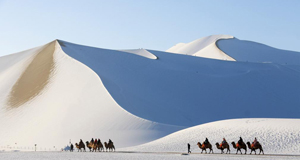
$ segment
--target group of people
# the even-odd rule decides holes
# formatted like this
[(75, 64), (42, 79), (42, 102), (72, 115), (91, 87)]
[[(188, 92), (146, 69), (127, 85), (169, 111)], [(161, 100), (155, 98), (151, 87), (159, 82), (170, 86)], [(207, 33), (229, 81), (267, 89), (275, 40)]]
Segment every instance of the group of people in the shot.
[[(225, 138), (224, 137), (221, 143), (220, 146), (221, 147), (223, 146), (221, 145), (228, 144)], [(241, 136), (238, 142), (239, 145), (245, 144), (242, 138)], [(203, 143), (203, 145), (211, 144), (210, 143), (208, 139), (207, 137)], [(256, 145), (258, 142), (256, 136), (254, 140), (252, 143), (252, 145)], [(188, 153), (191, 153), (190, 148), (190, 144), (189, 143), (187, 144), (188, 148)]]
[[(101, 142), (101, 140), (96, 138), (95, 139), (94, 141), (93, 137), (90, 142), (94, 144), (96, 144), (100, 142)], [(74, 150), (74, 146), (71, 142), (70, 144), (70, 152), (73, 152)], [(80, 139), (79, 145), (84, 145), (84, 141), (83, 143), (82, 139)], [(108, 143), (112, 143), (111, 139), (110, 138)]]

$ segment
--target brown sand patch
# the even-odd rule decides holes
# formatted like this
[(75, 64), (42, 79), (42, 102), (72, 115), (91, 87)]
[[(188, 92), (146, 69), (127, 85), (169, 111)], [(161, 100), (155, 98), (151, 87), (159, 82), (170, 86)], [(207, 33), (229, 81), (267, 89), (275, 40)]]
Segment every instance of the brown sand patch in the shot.
[(53, 54), (54, 54), (56, 41), (49, 43), (46, 47), (37, 54), (32, 61), (25, 70), (14, 85), (8, 97), (7, 105), (9, 109), (11, 109), (16, 108), (27, 102), (35, 97), (40, 94), (47, 85), (49, 82), (54, 67), (54, 63)]

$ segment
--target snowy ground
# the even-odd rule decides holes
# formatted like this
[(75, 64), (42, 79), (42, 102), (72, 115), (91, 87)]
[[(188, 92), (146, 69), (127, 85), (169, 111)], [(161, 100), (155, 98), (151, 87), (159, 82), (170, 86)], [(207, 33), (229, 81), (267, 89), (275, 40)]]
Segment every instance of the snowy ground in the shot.
[(214, 154), (200, 154), (180, 155), (182, 154), (177, 152), (161, 153), (123, 153), (119, 152), (111, 153), (102, 153), (96, 152), (98, 153), (84, 152), (85, 153), (77, 152), (72, 153), (68, 152), (0, 152), (0, 159), (10, 160), (11, 159), (34, 160), (44, 159), (55, 160), (66, 160), (70, 159), (74, 160), (85, 159), (87, 160), (92, 159), (118, 159), (127, 160), (144, 159), (142, 160), (155, 159), (176, 160), (187, 159), (191, 160), (195, 159), (199, 160), (204, 159), (217, 160), (215, 159), (234, 160), (244, 159), (247, 160), (255, 160), (262, 159), (266, 160), (270, 159), (275, 160), (286, 159), (293, 160), (300, 159), (300, 156), (292, 155), (240, 155), (232, 154), (228, 155)]
[[(207, 137), (212, 145), (214, 153), (220, 153), (220, 150), (217, 149), (215, 143), (217, 142), (221, 142), (223, 137), (225, 137), (228, 143), (237, 142), (241, 135), (246, 143), (248, 141), (252, 142), (256, 136), (262, 145), (265, 154), (299, 155), (300, 151), (300, 132), (299, 134), (300, 126), (299, 127), (300, 119), (231, 119), (229, 120), (217, 121), (196, 126), (185, 129), (174, 133), (157, 140), (138, 146), (120, 149), (119, 150), (135, 151), (152, 152), (185, 152), (187, 147), (187, 143), (190, 143), (192, 152), (198, 152), (200, 151), (197, 145), (197, 141), (202, 143), (205, 139)], [(230, 143), (231, 153), (236, 153), (236, 151)], [(248, 148), (247, 153), (248, 155), (250, 152)]]

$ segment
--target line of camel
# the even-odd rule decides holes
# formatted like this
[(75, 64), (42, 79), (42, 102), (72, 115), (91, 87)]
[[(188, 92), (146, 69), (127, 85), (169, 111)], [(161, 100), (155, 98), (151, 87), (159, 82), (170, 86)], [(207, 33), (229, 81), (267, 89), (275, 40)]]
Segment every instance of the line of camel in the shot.
[[(86, 141), (86, 146), (80, 138), (80, 142), (79, 143), (75, 143), (75, 145), (78, 150), (78, 152), (81, 151), (81, 152), (84, 151), (84, 152), (86, 151), (86, 147), (89, 148), (90, 151), (94, 152), (99, 151), (99, 152), (104, 151), (104, 148), (102, 143), (100, 139), (97, 140), (97, 138), (94, 142), (93, 138), (90, 142), (88, 141)], [(110, 151), (115, 151), (115, 147), (112, 141), (109, 138), (109, 142), (104, 142), (104, 145), (107, 153), (107, 149), (110, 153)], [(71, 143), (71, 147), (70, 151), (72, 152), (74, 147), (73, 146)]]
[[(236, 154), (237, 154), (239, 150), (242, 155), (242, 153), (241, 149), (245, 149), (245, 155), (247, 152), (247, 145), (250, 150), (252, 151), (250, 153), (251, 155), (254, 150), (255, 155), (258, 148), (260, 150), (259, 155), (262, 151), (262, 154), (264, 154), (264, 152), (261, 144), (258, 141), (257, 142), (255, 137), (255, 143), (254, 141), (251, 145), (250, 142), (244, 143), (241, 137), (240, 136), (240, 141), (239, 139), (238, 143), (233, 142), (231, 143), (233, 147), (233, 148), (237, 150)], [(206, 141), (202, 144), (199, 142), (197, 143), (198, 147), (202, 150), (201, 152), (202, 154), (204, 150), (206, 154), (207, 153), (206, 149), (208, 149), (210, 150), (209, 153), (213, 152), (212, 145), (208, 142), (207, 138)], [(221, 154), (223, 154), (225, 149), (227, 149), (226, 154), (229, 152), (230, 155), (230, 147), (228, 143), (223, 141), (221, 144), (221, 146), (218, 142), (215, 144), (217, 148), (221, 150)]]

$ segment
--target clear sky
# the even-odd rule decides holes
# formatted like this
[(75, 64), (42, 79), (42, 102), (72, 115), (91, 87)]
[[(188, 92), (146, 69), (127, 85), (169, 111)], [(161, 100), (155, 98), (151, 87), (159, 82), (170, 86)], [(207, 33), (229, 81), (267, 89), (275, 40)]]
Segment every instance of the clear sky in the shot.
[(239, 39), (259, 42), (277, 48), (296, 51), (300, 51), (300, 0), (93, 0), (21, 0), (0, 0), (0, 56), (17, 52), (45, 44), (55, 39), (59, 39), (79, 44), (103, 48), (116, 49), (126, 49), (145, 48), (157, 50), (165, 50), (180, 42), (189, 42), (207, 36), (217, 34), (226, 34), (234, 36)]

